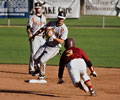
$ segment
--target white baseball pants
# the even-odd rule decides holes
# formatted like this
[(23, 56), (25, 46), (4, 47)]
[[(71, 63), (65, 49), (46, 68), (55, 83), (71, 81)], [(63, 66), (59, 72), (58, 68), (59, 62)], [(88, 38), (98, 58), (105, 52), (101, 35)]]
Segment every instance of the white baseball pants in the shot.
[(79, 82), (81, 78), (85, 81), (84, 82), (90, 79), (90, 78), (87, 73), (86, 70), (86, 64), (84, 60), (80, 58), (78, 59), (74, 59), (67, 63), (67, 68), (71, 79), (73, 84), (75, 85), (77, 85), (75, 84)]
[(42, 36), (36, 36), (33, 41), (30, 42), (30, 56), (29, 69), (32, 71), (34, 71), (34, 62), (33, 58), (38, 49), (44, 44), (45, 44), (45, 38), (44, 40)]

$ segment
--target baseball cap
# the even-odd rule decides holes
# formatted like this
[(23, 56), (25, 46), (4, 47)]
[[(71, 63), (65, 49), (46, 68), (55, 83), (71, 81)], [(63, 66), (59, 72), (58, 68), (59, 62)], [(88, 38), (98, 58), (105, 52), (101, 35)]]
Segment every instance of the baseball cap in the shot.
[(56, 17), (64, 19), (66, 18), (66, 13), (63, 11), (59, 11), (58, 16)]
[(43, 5), (39, 2), (38, 2), (36, 3), (35, 4), (35, 8), (41, 8), (42, 6)]

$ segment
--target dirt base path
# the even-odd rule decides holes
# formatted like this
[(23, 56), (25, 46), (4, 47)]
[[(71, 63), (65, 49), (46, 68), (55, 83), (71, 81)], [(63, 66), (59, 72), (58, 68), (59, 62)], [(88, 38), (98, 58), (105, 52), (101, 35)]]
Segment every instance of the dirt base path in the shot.
[[(58, 69), (58, 65), (57, 67), (53, 66), (47, 66), (46, 69), (46, 79), (48, 83), (46, 84), (35, 83), (37, 84), (30, 83), (26, 83), (25, 81), (31, 79), (37, 79), (37, 76), (34, 77), (28, 74), (28, 65), (18, 65), (4, 64), (0, 64), (0, 100), (120, 100), (120, 69), (116, 68), (95, 68), (96, 71), (99, 76), (98, 78), (91, 77), (92, 82), (97, 94), (97, 96), (93, 97), (91, 97), (89, 93), (86, 93), (78, 88), (75, 88), (72, 83), (68, 75), (67, 69), (65, 69), (64, 76), (64, 78), (63, 78), (65, 82), (64, 84), (60, 85), (57, 84), (58, 78), (57, 79)], [(89, 69), (88, 72), (90, 75)]]

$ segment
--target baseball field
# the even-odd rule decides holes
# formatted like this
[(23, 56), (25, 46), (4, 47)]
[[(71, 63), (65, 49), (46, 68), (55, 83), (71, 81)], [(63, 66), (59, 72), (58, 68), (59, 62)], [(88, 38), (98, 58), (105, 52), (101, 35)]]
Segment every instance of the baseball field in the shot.
[[(78, 20), (74, 20), (75, 22), (72, 24), (77, 23), (77, 24), (72, 26), (71, 27), (72, 23), (70, 23), (68, 28), (69, 30), (69, 36), (67, 37), (71, 37), (76, 40), (74, 41), (76, 42), (76, 46), (79, 47), (84, 50), (92, 62), (98, 75), (97, 79), (91, 76), (90, 75), (93, 85), (94, 89), (96, 90), (97, 96), (93, 97), (91, 97), (89, 93), (86, 93), (78, 88), (75, 88), (72, 83), (70, 79), (66, 68), (64, 74), (64, 78), (65, 83), (60, 85), (57, 84), (58, 78), (58, 66), (60, 55), (59, 53), (56, 57), (55, 57), (49, 61), (48, 61), (46, 69), (46, 77), (47, 83), (45, 84), (39, 84), (27, 83), (24, 81), (31, 79), (37, 79), (37, 76), (34, 77), (28, 74), (28, 70), (29, 56), (30, 55), (29, 48), (29, 43), (26, 31), (26, 27), (24, 26), (0, 26), (0, 100), (34, 100), (42, 99), (45, 100), (102, 100), (120, 100), (120, 80), (119, 82), (120, 76), (120, 59), (119, 61), (120, 55), (120, 30), (118, 22), (118, 20), (116, 26), (111, 28), (110, 26), (106, 28), (98, 27), (99, 25), (96, 27), (92, 27), (91, 29), (90, 25), (87, 27), (79, 27), (81, 26), (77, 21)], [(61, 52), (63, 52), (64, 48), (62, 46)], [(65, 21), (68, 25), (69, 21), (69, 20)], [(88, 70), (88, 74), (90, 74), (89, 68)]]
[[(47, 82), (46, 84), (34, 83), (27, 83), (24, 81), (31, 79), (37, 79), (37, 76), (33, 77), (32, 76), (28, 74), (28, 65), (22, 65), (4, 64), (0, 64), (0, 100), (120, 100), (120, 79), (120, 69), (118, 68), (104, 68), (98, 67), (100, 68), (95, 68), (96, 71), (99, 76), (96, 78), (95, 78), (91, 76), (91, 78), (95, 91), (96, 89), (97, 96), (93, 97), (91, 97), (89, 93), (86, 93), (78, 88), (75, 88), (72, 83), (68, 75), (67, 69), (65, 69), (64, 74), (64, 84), (58, 85), (57, 83), (58, 79), (57, 76), (58, 70), (58, 66), (47, 66), (46, 69), (46, 78)], [(90, 73), (88, 69), (88, 74), (90, 74)]]

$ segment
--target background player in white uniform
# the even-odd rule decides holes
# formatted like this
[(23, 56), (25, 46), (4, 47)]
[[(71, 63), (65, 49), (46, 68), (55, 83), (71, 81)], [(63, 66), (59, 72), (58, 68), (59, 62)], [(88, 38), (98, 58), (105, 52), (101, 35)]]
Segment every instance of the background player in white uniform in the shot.
[(45, 72), (45, 67), (46, 66), (42, 67), (44, 64), (45, 63), (50, 59), (54, 57), (59, 51), (61, 47), (61, 46), (64, 42), (65, 39), (66, 41), (68, 34), (68, 30), (65, 24), (63, 23), (66, 15), (65, 12), (61, 11), (58, 14), (58, 20), (56, 21), (52, 21), (48, 22), (48, 24), (44, 26), (42, 30), (46, 30), (46, 34), (48, 37), (44, 46), (40, 47), (36, 54), (35, 54), (34, 58), (36, 63), (40, 65), (41, 66), (40, 68), (40, 72), (39, 79), (40, 79), (44, 78)]
[(118, 0), (116, 7), (117, 14), (116, 14), (119, 18), (120, 16), (120, 0)]
[[(46, 24), (46, 18), (42, 13), (42, 4), (40, 2), (36, 2), (38, 3), (35, 3), (35, 11), (36, 13), (30, 16), (29, 21), (27, 26), (27, 30), (29, 38), (31, 38), (36, 32), (37, 31)], [(41, 46), (45, 43), (45, 39), (43, 37), (43, 33), (35, 37), (33, 41), (30, 41), (30, 57), (29, 70), (29, 74), (32, 74), (35, 70), (34, 66), (35, 66), (33, 58), (34, 55), (39, 48)]]
[[(96, 95), (95, 91), (93, 90), (93, 86), (92, 86), (90, 78), (87, 73), (86, 70), (86, 63), (89, 68), (90, 68), (91, 74), (92, 75), (95, 77), (97, 77), (96, 71), (95, 73), (93, 66), (92, 65), (92, 64), (83, 50), (79, 48), (75, 47), (75, 43), (73, 39), (71, 38), (69, 38), (65, 40), (65, 44), (64, 46), (66, 50), (63, 53), (60, 60), (59, 69), (58, 75), (59, 79), (58, 84), (60, 84), (64, 82), (62, 79), (63, 75), (63, 73), (65, 66), (67, 67), (70, 77), (73, 83), (76, 87), (79, 87), (87, 92), (90, 91), (91, 95), (94, 96)], [(82, 81), (81, 79), (82, 77)]]

